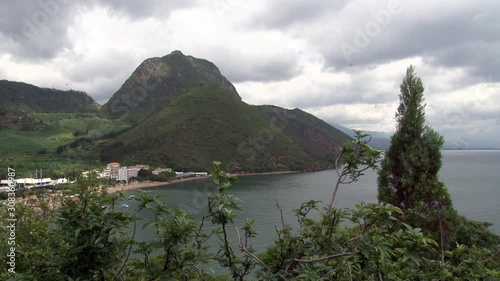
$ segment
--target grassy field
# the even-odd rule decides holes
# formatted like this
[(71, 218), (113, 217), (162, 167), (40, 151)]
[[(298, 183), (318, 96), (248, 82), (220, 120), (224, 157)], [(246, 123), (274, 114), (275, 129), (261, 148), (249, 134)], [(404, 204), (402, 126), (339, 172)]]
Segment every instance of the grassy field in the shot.
[(48, 129), (37, 131), (24, 131), (12, 129), (0, 129), (0, 148), (1, 154), (34, 153), (46, 148), (48, 152), (55, 152), (58, 146), (70, 143), (76, 139), (73, 133), (78, 130), (87, 130), (88, 132), (85, 136), (91, 138), (98, 137), (111, 132), (121, 130), (126, 128), (130, 125), (122, 120), (112, 120), (98, 117), (91, 115), (80, 114), (80, 119), (78, 114), (64, 113), (33, 113), (32, 115), (36, 118), (43, 121)]
[(86, 167), (97, 165), (94, 161), (99, 160), (98, 155), (92, 154), (87, 151), (76, 148), (59, 155), (55, 152), (58, 146), (69, 144), (81, 136), (75, 136), (73, 133), (79, 130), (88, 132), (83, 136), (90, 138), (96, 138), (108, 133), (122, 130), (128, 128), (129, 124), (121, 120), (112, 120), (98, 117), (94, 114), (50, 113), (32, 113), (30, 114), (38, 120), (43, 121), (44, 127), (42, 130), (34, 131), (24, 131), (13, 129), (0, 129), (0, 170), (0, 175), (3, 175), (3, 169), (9, 166), (16, 167), (21, 173), (29, 173), (41, 168), (47, 170), (47, 175), (51, 173), (58, 174), (71, 174), (76, 170), (80, 170)]
[(35, 177), (37, 171), (43, 170), (43, 177), (49, 177), (53, 178), (62, 177), (68, 177), (73, 179), (76, 175), (80, 174), (82, 170), (98, 166), (97, 163), (90, 163), (86, 161), (78, 159), (74, 159), (54, 154), (47, 154), (43, 155), (24, 153), (13, 155), (0, 155), (0, 175), (3, 180), (7, 173), (7, 168), (12, 168), (16, 170), (16, 178)]

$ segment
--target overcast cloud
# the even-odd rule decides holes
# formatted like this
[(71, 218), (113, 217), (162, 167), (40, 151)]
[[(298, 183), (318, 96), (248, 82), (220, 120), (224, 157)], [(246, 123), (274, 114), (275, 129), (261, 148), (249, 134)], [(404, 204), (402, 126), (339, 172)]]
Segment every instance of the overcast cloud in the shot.
[(449, 142), (462, 146), (477, 146), (481, 138), (484, 145), (500, 147), (500, 74), (500, 4), (497, 0), (463, 1), (354, 0), (350, 1), (304, 0), (184, 0), (174, 1), (152, 0), (147, 1), (119, 0), (5, 0), (0, 2), (0, 79), (28, 82), (40, 86), (86, 91), (100, 103), (105, 103), (144, 59), (168, 54), (175, 50), (214, 62), (225, 76), (234, 83), (244, 101), (251, 104), (273, 104), (289, 108), (301, 108), (327, 121), (358, 129), (385, 131), (394, 131), (394, 113), (398, 105), (399, 85), (407, 67), (414, 64), (426, 87), (427, 121), (445, 135)]

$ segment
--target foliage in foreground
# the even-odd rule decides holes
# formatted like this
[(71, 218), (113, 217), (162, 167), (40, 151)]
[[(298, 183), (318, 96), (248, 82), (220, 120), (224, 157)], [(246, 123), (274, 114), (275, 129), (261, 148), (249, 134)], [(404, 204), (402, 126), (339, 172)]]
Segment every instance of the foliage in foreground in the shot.
[[(394, 204), (359, 204), (352, 210), (340, 210), (335, 207), (337, 192), (341, 185), (357, 181), (367, 169), (377, 169), (380, 153), (369, 146), (365, 140), (368, 136), (356, 131), (356, 140), (344, 144), (336, 165), (338, 177), (333, 190), (330, 202), (321, 208), (322, 202), (306, 201), (295, 212), (297, 227), (283, 224), (276, 228), (277, 239), (264, 251), (258, 254), (250, 244), (256, 233), (253, 227), (254, 221), (248, 220), (241, 226), (236, 222), (240, 200), (228, 193), (236, 179), (221, 169), (219, 162), (215, 162), (212, 177), (212, 192), (207, 195), (207, 209), (201, 221), (196, 219), (188, 211), (169, 208), (160, 199), (144, 192), (136, 198), (138, 205), (133, 213), (122, 212), (113, 207), (124, 197), (119, 193), (109, 194), (95, 178), (79, 179), (71, 192), (79, 197), (61, 197), (59, 208), (54, 208), (41, 196), (32, 200), (36, 206), (32, 206), (29, 199), (16, 205), (16, 277), (4, 269), (0, 274), (0, 279), (35, 280), (318, 280), (500, 280), (500, 238), (488, 230), (486, 224), (468, 220), (454, 212), (447, 191), (437, 178), (441, 157), (438, 153), (442, 140), (436, 132), (423, 130), (422, 85), (409, 68), (402, 96), (400, 131), (393, 140), (395, 145), (389, 152), (382, 165), (379, 198)], [(136, 241), (135, 236), (139, 215), (143, 212), (153, 212), (153, 219), (145, 224), (154, 230), (154, 237), (147, 241)], [(7, 228), (0, 228), (0, 239), (6, 242), (9, 235)], [(219, 276), (213, 269), (215, 263), (229, 274)], [(408, 149), (405, 157), (397, 158), (395, 152)], [(7, 221), (6, 209), (1, 209), (0, 220)], [(7, 253), (7, 243), (1, 243), (0, 250)], [(214, 250), (209, 247), (210, 241), (215, 241), (218, 246)], [(2, 255), (0, 262), (6, 265), (6, 256)], [(423, 137), (420, 143), (413, 138)], [(127, 232), (132, 224), (132, 233)]]
[[(60, 207), (55, 210), (43, 204), (44, 198), (39, 197), (40, 209), (26, 208), (18, 204), (18, 225), (16, 241), (16, 279), (21, 280), (272, 280), (430, 280), (435, 279), (458, 280), (497, 280), (500, 276), (499, 244), (484, 248), (460, 244), (441, 255), (438, 244), (418, 228), (400, 221), (403, 210), (390, 204), (360, 204), (350, 211), (335, 208), (335, 197), (322, 209), (319, 201), (305, 201), (295, 212), (298, 228), (283, 224), (276, 228), (277, 238), (265, 251), (258, 253), (251, 248), (251, 240), (256, 234), (252, 227), (254, 221), (247, 221), (241, 226), (236, 223), (239, 200), (227, 192), (236, 179), (220, 169), (220, 163), (215, 163), (212, 179), (212, 193), (208, 194), (207, 211), (201, 222), (186, 211), (169, 208), (157, 198), (143, 191), (136, 199), (139, 205), (133, 213), (122, 212), (113, 207), (123, 195), (106, 193), (93, 178), (81, 179), (71, 192), (79, 194), (79, 200), (64, 198)], [(377, 153), (361, 139), (364, 135), (358, 134), (358, 139), (345, 145), (342, 156), (339, 160), (339, 177), (336, 186), (356, 180), (366, 168), (376, 168)], [(147, 241), (136, 241), (137, 221), (142, 211), (154, 212), (153, 218), (146, 226), (154, 229), (155, 237)], [(214, 263), (229, 273), (223, 276), (213, 272)], [(210, 239), (219, 245), (217, 249), (211, 249), (207, 246)], [(3, 281), (12, 276), (5, 271), (0, 276)], [(3, 242), (7, 234), (3, 227), (0, 234)], [(236, 233), (237, 240), (230, 241), (228, 237)], [(135, 225), (132, 233), (127, 233), (130, 224)], [(319, 219), (312, 219), (314, 212), (319, 213)], [(6, 252), (6, 244), (2, 242), (2, 252)], [(2, 211), (1, 220), (7, 215)], [(343, 227), (347, 221), (350, 226)]]

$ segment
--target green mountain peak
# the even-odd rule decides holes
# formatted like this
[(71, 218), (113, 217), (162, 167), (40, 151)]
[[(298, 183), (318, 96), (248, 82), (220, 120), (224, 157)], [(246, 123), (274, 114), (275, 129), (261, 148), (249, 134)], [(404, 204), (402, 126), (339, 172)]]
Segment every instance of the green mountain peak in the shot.
[(170, 54), (163, 57), (156, 57), (147, 59), (142, 63), (137, 68), (121, 87), (103, 107), (102, 112), (105, 115), (112, 118), (124, 118), (134, 122), (139, 122), (159, 111), (178, 95), (192, 88), (203, 85), (216, 84), (223, 88), (235, 98), (241, 101), (241, 98), (232, 84), (223, 76), (218, 68), (212, 63), (206, 60), (184, 55), (181, 51), (176, 50)]

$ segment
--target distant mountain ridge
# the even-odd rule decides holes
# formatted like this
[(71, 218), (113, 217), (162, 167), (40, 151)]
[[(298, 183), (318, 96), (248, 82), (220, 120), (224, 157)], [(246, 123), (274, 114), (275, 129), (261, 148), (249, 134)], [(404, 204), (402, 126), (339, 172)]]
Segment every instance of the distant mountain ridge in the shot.
[[(500, 149), (500, 146), (494, 141), (487, 139), (483, 139), (464, 134), (458, 137), (452, 135), (445, 131), (446, 132), (440, 132), (445, 138), (445, 142), (442, 149), (449, 150), (481, 150)], [(391, 143), (392, 133), (383, 132), (375, 131), (363, 130), (363, 133), (371, 135), (371, 140), (368, 144), (377, 149), (384, 150), (388, 149)], [(350, 136), (354, 136), (353, 130), (338, 124), (330, 124)]]
[[(368, 134), (371, 136), (371, 141), (370, 139), (369, 145), (376, 149), (383, 150), (385, 150), (389, 148), (391, 141), (391, 135), (390, 133), (374, 131), (363, 131), (363, 133)], [(337, 124), (330, 124), (334, 127), (338, 129), (348, 135), (352, 137), (356, 136), (355, 135), (354, 131), (341, 125)]]
[(297, 108), (291, 110), (271, 105), (255, 106), (271, 120), (279, 120), (283, 126), (281, 130), (288, 136), (305, 152), (317, 161), (319, 166), (333, 166), (336, 158), (340, 153), (340, 149), (343, 143), (352, 140), (352, 137), (337, 129), (320, 119), (308, 113)]
[(16, 128), (28, 131), (39, 130), (46, 127), (47, 124), (33, 116), (34, 113), (89, 113), (93, 114), (98, 112), (100, 105), (96, 103), (92, 97), (86, 93), (72, 90), (66, 91), (38, 87), (27, 83), (10, 81), (4, 80), (0, 80), (0, 128)]
[(59, 113), (63, 112), (70, 113), (80, 113), (97, 112), (100, 107), (91, 96), (84, 92), (71, 90), (66, 91), (39, 87), (27, 83), (4, 80), (0, 80), (0, 110), (4, 112), (8, 111), (19, 112), (32, 112)]

